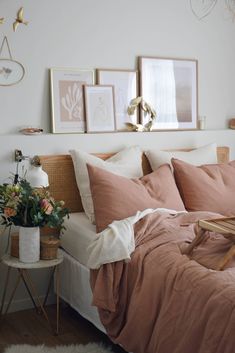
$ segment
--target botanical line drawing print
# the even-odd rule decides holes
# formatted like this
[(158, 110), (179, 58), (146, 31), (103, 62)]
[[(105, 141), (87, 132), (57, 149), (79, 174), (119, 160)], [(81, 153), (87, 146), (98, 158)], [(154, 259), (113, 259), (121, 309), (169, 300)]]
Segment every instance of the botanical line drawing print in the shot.
[(64, 121), (75, 121), (73, 120), (80, 121), (80, 122), (84, 120), (83, 101), (83, 97), (82, 84), (81, 82), (65, 81), (61, 81), (59, 83), (60, 89), (60, 93), (61, 115), (61, 120)]

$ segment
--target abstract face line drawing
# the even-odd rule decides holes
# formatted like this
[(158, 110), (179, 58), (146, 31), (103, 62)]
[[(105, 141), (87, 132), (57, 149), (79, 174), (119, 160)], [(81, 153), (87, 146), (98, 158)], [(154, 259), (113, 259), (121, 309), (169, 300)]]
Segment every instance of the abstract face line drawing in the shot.
[(85, 99), (85, 106), (87, 126), (87, 132), (106, 132), (115, 131), (116, 124), (115, 121), (114, 95), (114, 90), (112, 85), (98, 85), (94, 86), (90, 85), (84, 85)]
[[(190, 0), (190, 6), (192, 11), (195, 16), (196, 17), (200, 20), (206, 17), (211, 13), (218, 1), (219, 0)], [(235, 0), (224, 0), (227, 9), (230, 13), (232, 16), (233, 21), (235, 18)]]
[(94, 108), (94, 115), (93, 119), (96, 124), (108, 122), (108, 108), (106, 103), (103, 98), (104, 97), (99, 96), (97, 100), (97, 103), (95, 107)]
[(217, 0), (190, 0), (190, 3), (191, 9), (195, 16), (199, 19), (201, 19), (207, 16), (208, 16), (215, 6), (217, 2)]

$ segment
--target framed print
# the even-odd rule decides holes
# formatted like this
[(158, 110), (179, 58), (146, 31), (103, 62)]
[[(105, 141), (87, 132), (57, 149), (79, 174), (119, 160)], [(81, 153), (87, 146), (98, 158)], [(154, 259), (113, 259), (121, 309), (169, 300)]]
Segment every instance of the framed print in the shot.
[[(140, 94), (156, 111), (157, 115), (153, 127), (154, 130), (182, 129), (185, 130), (197, 129), (197, 60), (171, 59), (148, 57), (139, 57), (140, 78)], [(141, 123), (146, 124), (143, 113), (141, 113)]]
[(51, 93), (52, 115), (52, 133), (84, 133), (86, 128), (85, 121), (83, 86), (85, 84), (94, 84), (94, 70), (71, 69), (53, 68), (50, 71)]
[(117, 130), (122, 131), (127, 130), (125, 123), (127, 122), (131, 122), (135, 124), (138, 122), (138, 111), (133, 115), (129, 116), (127, 112), (127, 108), (133, 98), (137, 97), (138, 93), (137, 88), (137, 71), (129, 70), (101, 69), (97, 69), (97, 76), (98, 84), (110, 85), (114, 86), (115, 114), (116, 114), (116, 126)]
[(114, 90), (113, 86), (109, 85), (98, 85), (94, 86), (90, 85), (84, 85), (85, 101), (85, 107), (87, 127), (87, 132), (108, 132), (115, 131), (116, 125), (115, 120), (114, 97)]

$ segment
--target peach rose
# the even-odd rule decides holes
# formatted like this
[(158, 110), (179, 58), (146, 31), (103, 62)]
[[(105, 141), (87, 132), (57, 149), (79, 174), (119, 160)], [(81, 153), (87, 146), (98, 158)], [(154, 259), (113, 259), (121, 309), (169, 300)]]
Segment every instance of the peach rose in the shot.
[(5, 207), (7, 208), (4, 208), (4, 214), (8, 219), (8, 217), (12, 217), (16, 215), (16, 210), (13, 209), (9, 207)]
[(41, 209), (46, 213), (44, 214), (50, 215), (52, 213), (53, 209), (53, 207), (47, 199), (42, 199), (40, 202)]

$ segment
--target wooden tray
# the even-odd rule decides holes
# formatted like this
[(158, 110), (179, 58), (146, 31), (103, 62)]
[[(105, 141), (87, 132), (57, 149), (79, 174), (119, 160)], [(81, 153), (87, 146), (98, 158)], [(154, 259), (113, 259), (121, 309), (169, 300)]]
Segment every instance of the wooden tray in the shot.
[(228, 251), (221, 260), (218, 265), (217, 270), (223, 270), (225, 266), (232, 258), (235, 254), (235, 216), (233, 217), (228, 217), (220, 218), (205, 220), (199, 220), (195, 228), (196, 236), (190, 245), (185, 249), (184, 254), (189, 255), (193, 252), (194, 248), (199, 245), (205, 241), (205, 235), (206, 231), (211, 231), (219, 233), (223, 235), (224, 237), (229, 239), (233, 243)]
[(221, 234), (227, 238), (228, 238), (234, 242), (235, 242), (235, 217), (224, 217), (226, 218), (221, 218), (206, 220), (199, 220), (198, 223), (199, 227), (205, 230), (216, 232)]

